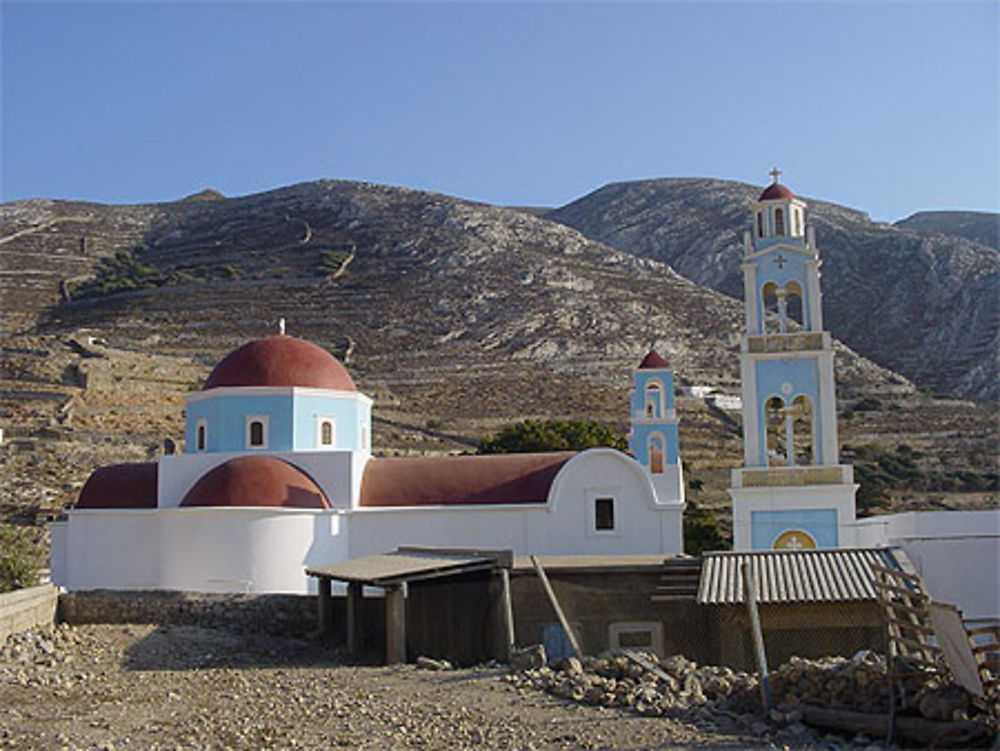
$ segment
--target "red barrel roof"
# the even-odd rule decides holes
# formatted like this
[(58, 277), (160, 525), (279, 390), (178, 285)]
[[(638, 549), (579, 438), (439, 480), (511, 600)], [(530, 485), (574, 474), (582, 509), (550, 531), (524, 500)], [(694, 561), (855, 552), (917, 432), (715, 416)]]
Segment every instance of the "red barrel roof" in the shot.
[(429, 506), (436, 505), (545, 504), (552, 483), (561, 468), (574, 456), (575, 452), (438, 457), (374, 458), (368, 462), (362, 480), (360, 506), (367, 507)]
[(342, 364), (328, 352), (315, 344), (290, 336), (276, 335), (246, 343), (229, 354), (218, 363), (208, 378), (203, 388), (207, 390), (218, 387), (273, 386), (287, 387), (294, 386), (352, 391), (356, 390), (353, 380)]
[(274, 507), (324, 509), (330, 507), (328, 499), (316, 483), (305, 473), (286, 461), (265, 455), (257, 455), (234, 458), (215, 467), (199, 479), (191, 488), (180, 503), (181, 507)]
[(104, 466), (95, 470), (86, 481), (80, 492), (75, 509), (130, 509), (157, 508), (158, 465), (154, 463), (135, 463)]

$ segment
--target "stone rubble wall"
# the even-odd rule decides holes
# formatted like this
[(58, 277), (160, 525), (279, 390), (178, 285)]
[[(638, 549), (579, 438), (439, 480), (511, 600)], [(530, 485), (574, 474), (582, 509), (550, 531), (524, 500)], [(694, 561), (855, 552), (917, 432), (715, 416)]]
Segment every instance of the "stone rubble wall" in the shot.
[(302, 595), (264, 595), (146, 591), (91, 590), (66, 593), (59, 595), (59, 613), (61, 620), (72, 625), (97, 624), (124, 624), (191, 625), (214, 628), (222, 627), (240, 631), (285, 636), (303, 636), (317, 630), (317, 606), (315, 597)]
[(58, 598), (58, 593), (55, 587), (48, 584), (0, 594), (0, 645), (12, 634), (42, 626), (52, 626), (55, 620)]

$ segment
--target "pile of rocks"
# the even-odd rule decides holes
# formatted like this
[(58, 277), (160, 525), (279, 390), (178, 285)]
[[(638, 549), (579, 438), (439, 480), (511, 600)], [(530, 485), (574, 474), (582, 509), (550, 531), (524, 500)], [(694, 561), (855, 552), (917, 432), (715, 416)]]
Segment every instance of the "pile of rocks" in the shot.
[(678, 654), (661, 660), (648, 653), (640, 653), (637, 661), (622, 654), (580, 660), (573, 657), (562, 659), (553, 667), (544, 666), (513, 674), (507, 679), (519, 686), (530, 686), (572, 700), (596, 705), (625, 707), (644, 715), (664, 715), (676, 710), (684, 710), (709, 705), (713, 708), (742, 712), (759, 705), (758, 680), (756, 676), (725, 667), (702, 666)]
[[(512, 673), (505, 679), (519, 687), (539, 689), (568, 700), (592, 705), (620, 707), (647, 716), (685, 717), (698, 724), (719, 726), (720, 720), (750, 729), (758, 736), (769, 732), (771, 740), (815, 741), (819, 736), (806, 724), (856, 736), (854, 742), (865, 745), (872, 741), (851, 727), (857, 724), (857, 716), (883, 716), (890, 711), (885, 658), (867, 651), (852, 658), (833, 657), (817, 660), (795, 658), (773, 671), (770, 677), (774, 708), (763, 717), (759, 676), (717, 666), (704, 666), (677, 654), (660, 660), (652, 654), (631, 652), (592, 658), (563, 658), (552, 665), (538, 664)], [(996, 727), (996, 718), (990, 716), (991, 708), (970, 696), (965, 690), (944, 678), (944, 672), (905, 671), (903, 664), (894, 666), (906, 675), (895, 684), (897, 713), (911, 716), (918, 713), (923, 719), (953, 721), (949, 728), (979, 723), (985, 728)], [(854, 715), (853, 721), (838, 722), (843, 714)], [(880, 722), (870, 721), (871, 727), (878, 728)], [(812, 718), (818, 711), (824, 717)]]
[[(871, 713), (889, 713), (889, 688), (886, 676), (886, 659), (874, 652), (862, 652), (852, 658), (830, 657), (820, 660), (792, 659), (771, 674), (773, 695), (776, 703), (792, 707), (801, 703), (835, 709), (853, 710)], [(951, 681), (945, 665), (937, 670), (928, 670), (903, 658), (897, 658), (893, 668), (893, 690), (896, 709), (931, 720), (964, 721), (973, 716), (997, 714), (997, 704), (976, 700), (962, 687)]]

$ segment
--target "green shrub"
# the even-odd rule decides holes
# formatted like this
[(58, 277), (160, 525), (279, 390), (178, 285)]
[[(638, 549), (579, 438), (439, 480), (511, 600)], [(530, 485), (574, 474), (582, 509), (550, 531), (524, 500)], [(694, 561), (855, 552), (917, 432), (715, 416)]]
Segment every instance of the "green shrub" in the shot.
[(626, 446), (626, 440), (607, 424), (590, 420), (527, 420), (503, 429), (498, 434), (480, 442), (479, 453), (484, 454), (583, 450), (594, 447), (603, 446), (624, 450)]
[(726, 550), (730, 548), (730, 544), (723, 534), (715, 515), (710, 509), (702, 508), (694, 502), (689, 500), (683, 518), (684, 549), (686, 554), (698, 556), (707, 551)]
[(38, 585), (39, 571), (44, 564), (44, 555), (36, 540), (36, 531), (32, 528), (22, 527), (6, 524), (0, 524), (0, 592)]

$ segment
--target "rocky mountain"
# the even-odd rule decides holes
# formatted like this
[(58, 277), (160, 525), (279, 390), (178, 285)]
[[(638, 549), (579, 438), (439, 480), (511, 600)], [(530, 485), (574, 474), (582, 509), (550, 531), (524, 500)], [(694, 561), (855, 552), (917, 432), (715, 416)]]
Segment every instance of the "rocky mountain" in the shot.
[[(995, 399), (1000, 395), (1000, 258), (992, 249), (955, 234), (927, 234), (871, 221), (865, 213), (822, 201), (807, 199), (823, 262), (825, 325), (842, 341), (879, 364), (903, 374), (925, 389), (969, 397)], [(707, 179), (660, 179), (611, 184), (543, 216), (581, 231), (588, 237), (637, 256), (662, 261), (690, 280), (737, 298), (743, 297), (740, 265), (742, 233), (748, 226), (748, 210), (761, 188), (740, 183)]]
[(988, 212), (948, 211), (922, 211), (914, 214), (902, 220), (895, 222), (893, 226), (902, 229), (926, 234), (931, 233), (949, 236), (961, 237), (1000, 252), (1000, 214)]
[[(373, 445), (384, 454), (473, 451), (478, 439), (513, 421), (531, 417), (588, 417), (627, 427), (627, 394), (632, 370), (651, 344), (672, 361), (682, 383), (713, 384), (738, 394), (737, 345), (744, 321), (739, 301), (686, 279), (661, 261), (612, 248), (559, 223), (525, 213), (425, 192), (345, 181), (320, 181), (234, 199), (209, 191), (168, 204), (121, 206), (35, 199), (0, 205), (0, 428), (0, 517), (40, 519), (72, 501), (91, 469), (104, 463), (150, 460), (181, 440), (182, 396), (198, 385), (221, 355), (247, 339), (273, 333), (284, 316), (290, 333), (316, 341), (344, 359), (360, 388), (375, 398)], [(908, 381), (838, 344), (838, 380), (844, 449), (887, 452), (898, 443), (923, 455), (921, 473), (895, 501), (907, 507), (995, 503), (995, 479), (981, 457), (996, 455), (995, 411), (970, 402), (943, 402), (915, 393)], [(738, 418), (692, 397), (680, 397), (681, 443), (694, 501), (726, 511), (730, 468), (740, 463), (741, 447)], [(744, 220), (738, 202), (719, 202), (735, 228)], [(693, 220), (708, 223), (709, 208)]]
[[(320, 181), (245, 197), (122, 207), (47, 201), (21, 202), (0, 207), (7, 241), (0, 245), (5, 270), (4, 307), (20, 313), (19, 326), (32, 327), (26, 313), (38, 314), (42, 332), (97, 329), (114, 345), (198, 356), (209, 362), (242, 341), (274, 331), (277, 318), (287, 318), (290, 333), (312, 339), (341, 354), (362, 380), (399, 384), (431, 383), (450, 391), (476, 380), (491, 380), (500, 397), (522, 386), (555, 412), (572, 411), (586, 391), (572, 381), (624, 384), (636, 360), (654, 343), (689, 381), (736, 384), (737, 362), (734, 351), (743, 321), (739, 303), (684, 278), (663, 263), (604, 246), (565, 226), (519, 212), (419, 191), (343, 181)], [(846, 382), (887, 384), (892, 375), (844, 349), (840, 371)]]

